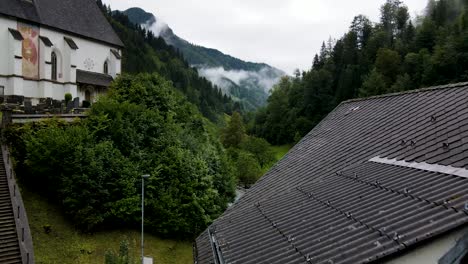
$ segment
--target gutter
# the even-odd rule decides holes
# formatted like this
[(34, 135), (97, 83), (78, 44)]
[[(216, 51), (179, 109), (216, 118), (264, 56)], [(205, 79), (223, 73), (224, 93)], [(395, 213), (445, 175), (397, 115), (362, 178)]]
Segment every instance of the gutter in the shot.
[(208, 228), (208, 233), (210, 241), (210, 244), (211, 246), (214, 259), (214, 264), (225, 264), (224, 258), (223, 258), (221, 250), (217, 241), (214, 233), (212, 233), (210, 228)]

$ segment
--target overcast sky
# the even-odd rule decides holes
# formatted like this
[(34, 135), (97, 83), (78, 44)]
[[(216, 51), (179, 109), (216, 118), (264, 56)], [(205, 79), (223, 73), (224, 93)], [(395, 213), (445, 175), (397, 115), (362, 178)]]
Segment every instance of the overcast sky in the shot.
[[(234, 0), (102, 0), (110, 5), (113, 10), (124, 10), (130, 7), (140, 7), (162, 19), (170, 26), (177, 35), (195, 44), (217, 49), (225, 53), (244, 60), (256, 62), (264, 62), (281, 69), (290, 74), (297, 68), (305, 71), (311, 67), (313, 57), (320, 49), (322, 41), (332, 38), (339, 38), (346, 32), (354, 16), (360, 14), (366, 15), (374, 22), (379, 21), (379, 8), (386, 0)], [(428, 0), (403, 0), (408, 7), (413, 18), (417, 14), (421, 14)]]

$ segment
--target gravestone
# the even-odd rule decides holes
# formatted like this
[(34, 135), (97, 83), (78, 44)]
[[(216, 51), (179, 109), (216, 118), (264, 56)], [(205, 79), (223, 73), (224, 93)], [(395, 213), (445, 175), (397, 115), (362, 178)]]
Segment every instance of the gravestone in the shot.
[(32, 102), (30, 101), (25, 101), (24, 104), (24, 110), (25, 114), (34, 114), (35, 112), (32, 106)]
[(7, 103), (22, 105), (24, 100), (24, 96), (12, 95), (11, 95), (7, 97)]
[(80, 102), (78, 97), (75, 97), (73, 100), (73, 108), (79, 108), (80, 106)]
[(51, 106), (53, 105), (53, 99), (49, 97), (45, 99), (47, 100), (46, 101), (45, 104), (50, 107)]
[(73, 101), (71, 101), (69, 102), (68, 103), (66, 108), (66, 112), (69, 113), (70, 113), (73, 108)]
[(39, 114), (43, 114), (44, 113), (46, 108), (46, 104), (43, 103), (41, 104), (42, 103), (36, 105), (36, 110)]
[(62, 101), (58, 100), (53, 100), (52, 105), (53, 108), (60, 109), (62, 106)]

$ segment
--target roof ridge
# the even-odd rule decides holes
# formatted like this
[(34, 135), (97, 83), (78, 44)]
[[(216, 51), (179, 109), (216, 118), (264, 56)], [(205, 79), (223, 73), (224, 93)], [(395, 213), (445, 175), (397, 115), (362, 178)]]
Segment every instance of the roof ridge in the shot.
[(390, 97), (403, 95), (430, 91), (446, 89), (457, 88), (465, 86), (468, 86), (468, 82), (460, 82), (456, 83), (452, 83), (443, 85), (433, 86), (422, 88), (417, 89), (398, 92), (382, 94), (381, 95), (377, 95), (366, 97), (349, 99), (342, 102), (341, 104), (368, 100), (375, 99)]

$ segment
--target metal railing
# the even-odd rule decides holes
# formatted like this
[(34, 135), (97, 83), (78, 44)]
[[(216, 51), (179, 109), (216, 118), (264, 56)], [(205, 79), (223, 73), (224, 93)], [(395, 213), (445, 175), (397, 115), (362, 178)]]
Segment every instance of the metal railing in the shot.
[(8, 149), (6, 145), (2, 144), (2, 156), (3, 154), (4, 167), (9, 187), (10, 195), (12, 206), (14, 212), (17, 235), (19, 243), (22, 261), (23, 264), (35, 264), (32, 238), (28, 220), (26, 212), (22, 198), (16, 180), (12, 163), (11, 156)]

